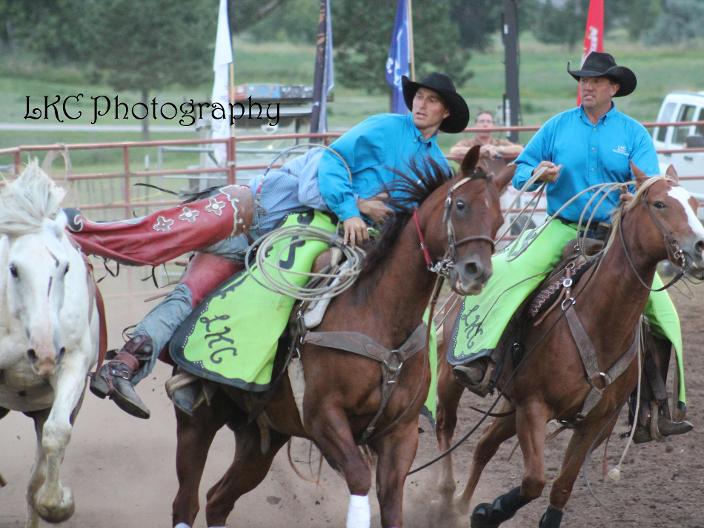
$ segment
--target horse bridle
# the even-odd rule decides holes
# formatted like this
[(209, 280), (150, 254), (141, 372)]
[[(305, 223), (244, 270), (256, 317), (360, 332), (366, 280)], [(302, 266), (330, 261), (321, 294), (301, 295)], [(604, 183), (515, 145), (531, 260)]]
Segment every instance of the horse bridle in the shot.
[(681, 264), (676, 264), (680, 268), (677, 274), (669, 283), (658, 289), (654, 289), (643, 281), (635, 267), (634, 263), (625, 242), (623, 231), (623, 219), (625, 216), (625, 211), (622, 215), (619, 224), (619, 235), (621, 240), (621, 244), (631, 269), (640, 283), (647, 289), (653, 292), (662, 291), (668, 288), (681, 279), (685, 273), (686, 263), (686, 257), (684, 252), (680, 247), (678, 242), (672, 234), (658, 219), (651, 209), (652, 206), (646, 200), (649, 189), (647, 189), (640, 200), (645, 200), (646, 209), (651, 219), (658, 230), (663, 237), (666, 247), (668, 258), (673, 264), (681, 260)]
[(462, 186), (467, 183), (476, 179), (478, 173), (475, 171), (468, 176), (462, 178), (456, 183), (449, 188), (447, 196), (445, 200), (443, 212), (443, 222), (446, 226), (447, 235), (448, 239), (447, 250), (443, 258), (434, 263), (427, 248), (418, 218), (417, 209), (413, 211), (413, 216), (421, 247), (428, 270), (444, 277), (448, 276), (450, 271), (455, 265), (455, 261), (457, 252), (457, 248), (463, 244), (474, 241), (481, 241), (489, 243), (491, 247), (491, 253), (493, 254), (495, 247), (495, 242), (493, 238), (483, 235), (472, 235), (457, 240), (455, 234), (455, 229), (452, 220), (451, 210), (453, 202), (453, 193)]

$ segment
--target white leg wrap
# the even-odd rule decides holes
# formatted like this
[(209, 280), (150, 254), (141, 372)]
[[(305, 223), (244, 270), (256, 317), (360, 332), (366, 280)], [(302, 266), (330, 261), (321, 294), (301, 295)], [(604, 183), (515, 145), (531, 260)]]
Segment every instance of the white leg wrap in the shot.
[(351, 495), (349, 505), (347, 519), (346, 528), (370, 528), (371, 522), (371, 518), (370, 505), (368, 495), (363, 496), (355, 495)]
[(181, 522), (174, 527), (175, 528), (191, 528), (191, 526), (185, 523)]

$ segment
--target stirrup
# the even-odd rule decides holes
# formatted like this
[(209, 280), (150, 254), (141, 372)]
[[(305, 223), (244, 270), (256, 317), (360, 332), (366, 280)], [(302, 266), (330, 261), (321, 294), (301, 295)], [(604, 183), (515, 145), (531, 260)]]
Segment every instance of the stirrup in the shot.
[[(494, 362), (490, 357), (485, 358), (480, 358), (474, 362), (477, 363), (472, 367), (468, 367), (460, 365), (454, 367), (453, 372), (458, 382), (463, 386), (483, 398), (494, 390), (494, 384), (492, 380), (496, 366)], [(475, 368), (484, 370), (480, 382), (473, 381), (467, 374), (466, 369)]]

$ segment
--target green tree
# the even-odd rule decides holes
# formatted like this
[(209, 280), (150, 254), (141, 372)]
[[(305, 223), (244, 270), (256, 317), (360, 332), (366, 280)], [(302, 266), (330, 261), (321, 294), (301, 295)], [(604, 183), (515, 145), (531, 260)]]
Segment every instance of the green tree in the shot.
[[(289, 25), (287, 20), (290, 15), (296, 18), (296, 14), (289, 7), (291, 3), (299, 3), (298, 0), (228, 0), (229, 27), (233, 33), (239, 33), (247, 31), (259, 22), (263, 20), (269, 20), (276, 15), (279, 23)], [(308, 3), (312, 4), (316, 13), (319, 4), (314, 0), (308, 0)], [(215, 9), (217, 9), (217, 1), (213, 0), (215, 3)], [(284, 12), (284, 8), (288, 8)]]
[(704, 37), (704, 3), (700, 0), (662, 0), (662, 13), (653, 27), (646, 35), (646, 42), (650, 44), (656, 44), (669, 43), (674, 44), (683, 43)]
[[(500, 0), (451, 0), (451, 16), (458, 26), (460, 33), (460, 43), (472, 49), (485, 50), (492, 45), (492, 36), (497, 34), (501, 29), (503, 17), (504, 2)], [(518, 9), (519, 30), (523, 31), (531, 27), (536, 9), (539, 4), (538, 0), (516, 0)]]
[[(141, 102), (147, 104), (150, 92), (175, 84), (187, 86), (198, 85), (211, 76), (213, 50), (217, 13), (214, 9), (214, 2), (206, 0), (193, 0), (187, 4), (170, 0), (113, 0), (106, 2), (93, 0), (83, 2), (82, 21), (86, 46), (80, 51), (92, 66), (96, 75), (116, 90), (135, 90), (139, 92)], [(142, 121), (143, 136), (148, 139), (148, 119)]]
[(606, 12), (605, 14), (607, 29), (614, 27), (622, 27), (626, 29), (631, 39), (636, 40), (641, 38), (649, 29), (653, 27), (660, 16), (662, 11), (661, 0), (620, 0), (617, 2), (608, 2), (605, 7)]
[(536, 38), (542, 42), (552, 44), (566, 44), (572, 52), (577, 44), (583, 38), (587, 12), (588, 0), (546, 0), (536, 6), (536, 15), (533, 27), (533, 32)]
[(76, 15), (82, 9), (82, 2), (75, 0), (33, 0), (32, 9), (28, 9), (26, 3), (10, 0), (0, 0), (0, 44), (11, 52), (23, 49), (58, 62), (72, 62), (79, 58), (78, 51), (81, 47), (82, 34), (74, 30), (78, 23)]
[[(388, 90), (385, 78), (385, 67), (396, 8), (396, 0), (336, 0), (332, 5), (333, 13), (336, 71), (342, 83), (347, 86), (366, 89), (370, 92)], [(467, 81), (472, 75), (467, 68), (471, 53), (467, 48), (458, 46), (460, 36), (458, 26), (451, 18), (451, 1), (414, 0), (413, 7), (414, 47), (416, 77), (421, 78), (432, 70), (447, 71), (459, 86)]]
[(318, 18), (320, 6), (319, 0), (288, 0), (283, 2), (267, 16), (260, 19), (244, 29), (246, 33), (258, 41), (282, 40), (307, 44), (315, 43), (318, 26)]

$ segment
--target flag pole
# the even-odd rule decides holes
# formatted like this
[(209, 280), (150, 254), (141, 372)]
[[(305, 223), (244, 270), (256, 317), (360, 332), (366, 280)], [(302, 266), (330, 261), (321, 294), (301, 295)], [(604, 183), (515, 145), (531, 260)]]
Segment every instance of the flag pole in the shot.
[(313, 89), (313, 98), (311, 110), (310, 133), (318, 133), (322, 131), (320, 125), (321, 115), (326, 102), (326, 81), (325, 76), (326, 64), (327, 40), (329, 37), (327, 34), (327, 0), (321, 0), (320, 3), (318, 25), (318, 30), (316, 40), (316, 50)]
[[(234, 184), (236, 180), (235, 168), (236, 164), (236, 151), (235, 128), (234, 121), (230, 127), (230, 136), (228, 157), (230, 166), (228, 167), (227, 174), (228, 184)], [(234, 103), (235, 97), (234, 72), (234, 55), (233, 60), (229, 66), (229, 89), (228, 91), (229, 95), (228, 99), (231, 106)]]
[(413, 24), (412, 0), (407, 0), (408, 24), (408, 41), (409, 56), (410, 68), (411, 80), (415, 82), (415, 72), (414, 49)]

